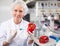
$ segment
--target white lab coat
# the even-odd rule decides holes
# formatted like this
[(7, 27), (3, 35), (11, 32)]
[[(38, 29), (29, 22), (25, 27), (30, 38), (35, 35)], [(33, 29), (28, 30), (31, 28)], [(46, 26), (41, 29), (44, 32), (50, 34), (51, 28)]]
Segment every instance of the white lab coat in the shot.
[(11, 30), (13, 30), (17, 29), (17, 34), (15, 38), (14, 38), (12, 42), (9, 46), (33, 46), (31, 45), (33, 44), (29, 45), (28, 45), (27, 41), (28, 42), (27, 38), (28, 40), (28, 35), (27, 31), (28, 23), (30, 23), (22, 19), (21, 23), (17, 25), (13, 22), (13, 19), (12, 19), (10, 20), (9, 20), (5, 22), (0, 25), (0, 46), (2, 46), (4, 40), (8, 39), (10, 35), (9, 34)]

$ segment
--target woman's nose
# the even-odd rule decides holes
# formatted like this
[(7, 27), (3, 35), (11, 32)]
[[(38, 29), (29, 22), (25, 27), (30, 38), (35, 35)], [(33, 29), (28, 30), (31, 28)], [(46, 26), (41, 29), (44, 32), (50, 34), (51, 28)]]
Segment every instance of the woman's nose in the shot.
[(20, 12), (17, 12), (17, 16), (20, 15)]

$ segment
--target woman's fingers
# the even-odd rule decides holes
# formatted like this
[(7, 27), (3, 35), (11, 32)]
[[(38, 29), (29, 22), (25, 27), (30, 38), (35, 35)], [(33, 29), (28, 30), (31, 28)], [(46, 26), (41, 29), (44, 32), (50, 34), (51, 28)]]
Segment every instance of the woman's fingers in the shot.
[(12, 30), (11, 29), (10, 34), (11, 39), (15, 38), (17, 34), (17, 30)]
[(17, 34), (17, 30), (10, 30), (9, 36), (8, 37), (6, 41), (9, 43), (11, 43), (14, 38), (15, 38)]
[(17, 34), (17, 33), (16, 29), (12, 37), (15, 38)]

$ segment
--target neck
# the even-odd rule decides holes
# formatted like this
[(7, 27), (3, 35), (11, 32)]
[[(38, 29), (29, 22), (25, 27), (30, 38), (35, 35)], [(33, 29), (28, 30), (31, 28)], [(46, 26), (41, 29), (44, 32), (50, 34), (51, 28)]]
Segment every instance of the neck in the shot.
[(14, 20), (15, 25), (16, 24), (20, 24), (22, 20), (23, 19), (17, 19), (19, 20), (15, 19)]

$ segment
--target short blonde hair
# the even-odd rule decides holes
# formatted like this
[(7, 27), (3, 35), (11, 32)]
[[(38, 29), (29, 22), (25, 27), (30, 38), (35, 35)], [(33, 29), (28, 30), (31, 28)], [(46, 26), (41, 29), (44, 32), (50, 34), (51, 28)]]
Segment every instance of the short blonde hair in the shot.
[(11, 9), (16, 5), (18, 4), (22, 6), (24, 9), (24, 17), (28, 12), (28, 8), (25, 2), (21, 0), (18, 0), (14, 1), (11, 5)]

